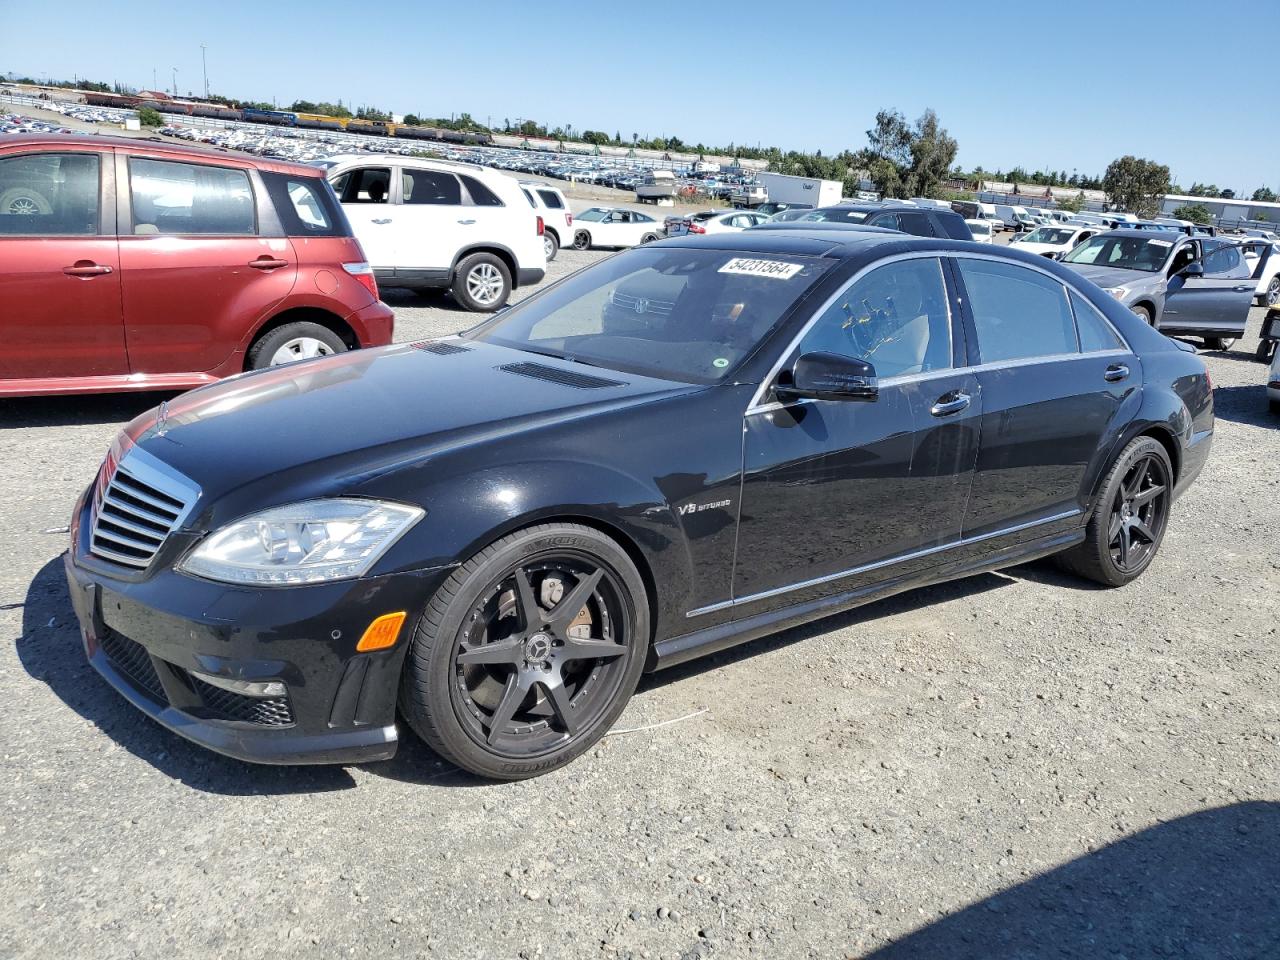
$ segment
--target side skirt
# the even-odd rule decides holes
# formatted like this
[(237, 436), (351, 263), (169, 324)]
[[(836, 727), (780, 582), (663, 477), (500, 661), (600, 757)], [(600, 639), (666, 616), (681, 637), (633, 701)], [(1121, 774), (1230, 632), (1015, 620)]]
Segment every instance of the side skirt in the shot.
[(1024, 563), (1056, 553), (1082, 542), (1085, 537), (1084, 527), (1028, 541), (976, 558), (941, 564), (916, 574), (885, 580), (858, 588), (705, 628), (701, 630), (660, 641), (654, 645), (646, 669), (653, 671), (676, 665), (774, 633), (906, 591)]

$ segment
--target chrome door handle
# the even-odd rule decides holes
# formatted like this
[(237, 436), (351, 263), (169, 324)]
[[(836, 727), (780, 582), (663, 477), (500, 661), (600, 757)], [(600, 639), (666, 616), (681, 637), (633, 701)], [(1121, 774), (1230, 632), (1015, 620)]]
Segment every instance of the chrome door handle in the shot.
[(932, 407), (930, 412), (935, 417), (942, 417), (957, 413), (965, 409), (970, 405), (971, 399), (969, 395), (958, 392), (944, 394)]
[(1244, 292), (1249, 291), (1254, 289), (1253, 287), (1246, 285), (1242, 285), (1233, 287), (1233, 292)]
[(383, 225), (391, 223), (392, 221), (389, 217), (384, 219), (372, 219), (370, 223), (376, 224)]
[(458, 224), (465, 225), (473, 225), (476, 221), (473, 219), (462, 219), (457, 221)]
[(1128, 366), (1124, 364), (1114, 364), (1107, 367), (1104, 373), (1104, 380), (1108, 382), (1116, 382), (1124, 380), (1129, 376), (1130, 370)]

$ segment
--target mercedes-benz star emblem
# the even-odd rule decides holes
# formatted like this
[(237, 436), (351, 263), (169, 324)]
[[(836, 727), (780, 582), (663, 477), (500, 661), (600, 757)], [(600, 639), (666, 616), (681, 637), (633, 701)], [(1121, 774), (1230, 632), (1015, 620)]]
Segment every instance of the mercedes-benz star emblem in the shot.
[(637, 298), (634, 309), (637, 314), (644, 314), (647, 310), (649, 303), (648, 299), (641, 298)]

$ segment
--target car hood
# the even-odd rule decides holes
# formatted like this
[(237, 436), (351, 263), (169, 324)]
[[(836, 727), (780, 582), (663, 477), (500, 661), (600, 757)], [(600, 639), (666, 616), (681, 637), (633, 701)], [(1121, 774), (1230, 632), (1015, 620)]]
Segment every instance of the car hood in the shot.
[(185, 394), (140, 417), (127, 429), (138, 445), (199, 485), (206, 504), (244, 485), (267, 481), (311, 497), (349, 489), (391, 470), (469, 444), (500, 441), (524, 430), (561, 423), (701, 388), (693, 385), (586, 366), (485, 343), (455, 339), (356, 351), (238, 376)]
[(1163, 275), (1159, 272), (1150, 272), (1128, 269), (1123, 269), (1097, 265), (1064, 263), (1063, 265), (1073, 270), (1099, 286), (1104, 288), (1143, 285), (1158, 281)]

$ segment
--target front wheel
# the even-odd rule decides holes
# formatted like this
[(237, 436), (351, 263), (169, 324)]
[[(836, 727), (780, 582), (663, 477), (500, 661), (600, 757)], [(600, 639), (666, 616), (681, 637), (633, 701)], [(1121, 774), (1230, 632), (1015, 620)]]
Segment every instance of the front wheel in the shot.
[(454, 297), (466, 310), (474, 312), (490, 312), (498, 309), (506, 303), (512, 288), (510, 269), (499, 257), (488, 253), (476, 253), (467, 257), (458, 265), (452, 287)]
[(461, 565), (436, 593), (416, 628), (402, 676), (399, 705), (409, 724), (438, 754), (472, 773), (496, 779), (513, 780), (539, 775), (567, 764), (598, 741), (620, 715), (638, 683), (648, 649), (648, 603), (642, 579), (625, 550), (603, 533), (575, 523), (541, 524), (503, 537)]
[(248, 353), (246, 369), (253, 370), (332, 355), (346, 351), (348, 347), (339, 335), (329, 328), (310, 321), (299, 321), (282, 325), (261, 336), (251, 347)]
[(1106, 586), (1122, 586), (1134, 580), (1144, 572), (1156, 554), (1166, 529), (1172, 497), (1173, 473), (1168, 453), (1160, 442), (1144, 435), (1130, 442), (1115, 461), (1104, 479), (1083, 543), (1059, 555), (1058, 560), (1065, 569)]
[(1229, 351), (1236, 342), (1237, 338), (1231, 337), (1205, 337), (1203, 341), (1206, 349), (1217, 351)]
[(653, 242), (658, 239), (656, 234), (651, 233), (647, 233), (642, 236), (640, 241), (641, 245), (646, 244)]
[(586, 231), (577, 231), (574, 237), (574, 241), (573, 245), (576, 250), (584, 251), (590, 248), (591, 242), (590, 234)]
[(549, 263), (554, 261), (559, 249), (559, 244), (555, 235), (547, 230), (543, 236), (545, 260)]
[(1136, 315), (1149, 326), (1155, 326), (1154, 315), (1150, 308), (1144, 305), (1139, 304), (1131, 308), (1132, 312)]
[(1262, 298), (1264, 306), (1271, 307), (1280, 304), (1280, 275), (1272, 278)]
[(1274, 355), (1276, 348), (1276, 342), (1272, 340), (1262, 339), (1259, 343), (1255, 351), (1255, 359), (1260, 362), (1265, 363), (1269, 363)]

